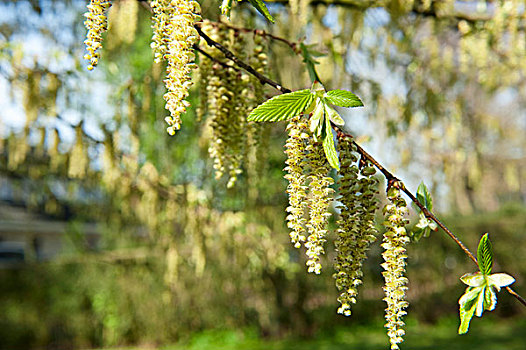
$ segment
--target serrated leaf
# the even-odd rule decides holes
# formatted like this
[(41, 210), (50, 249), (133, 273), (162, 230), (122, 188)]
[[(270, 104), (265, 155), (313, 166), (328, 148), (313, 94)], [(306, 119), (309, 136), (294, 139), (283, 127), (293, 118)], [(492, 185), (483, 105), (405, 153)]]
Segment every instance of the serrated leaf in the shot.
[(309, 89), (305, 89), (276, 96), (268, 100), (253, 110), (249, 115), (247, 119), (250, 121), (265, 122), (272, 122), (286, 120), (303, 113), (311, 104), (314, 98)]
[(330, 90), (325, 95), (326, 100), (332, 104), (337, 106), (350, 108), (351, 107), (359, 107), (363, 106), (362, 101), (354, 94), (348, 91), (344, 90)]
[(335, 125), (342, 126), (346, 123), (344, 121), (341, 117), (338, 113), (338, 112), (328, 105), (324, 103), (326, 115)]
[(259, 12), (269, 21), (272, 23), (276, 23), (274, 19), (271, 15), (267, 7), (263, 1), (259, 0), (248, 0), (251, 5)]
[(478, 272), (476, 273), (469, 273), (465, 274), (460, 278), (462, 282), (471, 287), (478, 287), (483, 286), (486, 282), (485, 278), (483, 277), (485, 276)]
[(488, 232), (482, 236), (482, 237), (479, 243), (477, 251), (477, 259), (480, 270), (482, 274), (489, 275), (491, 272), (493, 261), (492, 245), (488, 237)]
[(490, 285), (494, 286), (499, 290), (501, 289), (500, 288), (508, 286), (515, 282), (515, 279), (511, 276), (507, 274), (503, 273), (498, 273), (488, 276), (488, 278)]
[(332, 168), (339, 170), (339, 162), (337, 153), (335, 148), (332, 130), (330, 126), (329, 120), (327, 117), (326, 120), (325, 136), (323, 142), (324, 152), (328, 161)]
[(426, 208), (431, 211), (433, 208), (432, 198), (430, 193), (428, 189), (425, 184), (421, 182), (417, 190), (417, 198), (420, 203)]

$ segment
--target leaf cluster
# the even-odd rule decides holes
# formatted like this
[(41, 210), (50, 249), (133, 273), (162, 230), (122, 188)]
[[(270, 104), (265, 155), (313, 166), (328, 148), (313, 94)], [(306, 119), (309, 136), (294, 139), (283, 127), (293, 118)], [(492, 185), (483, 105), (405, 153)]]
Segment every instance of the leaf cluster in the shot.
[(339, 126), (344, 125), (344, 121), (333, 106), (346, 107), (346, 108), (363, 106), (362, 101), (354, 94), (345, 90), (334, 90), (326, 91), (322, 84), (317, 81), (315, 81), (311, 89), (300, 90), (276, 96), (268, 100), (253, 110), (248, 117), (248, 121), (267, 122), (273, 122), (287, 120), (303, 114), (309, 114), (310, 131), (313, 135), (316, 141), (322, 140), (325, 155), (332, 168), (339, 169), (339, 163), (332, 132), (332, 124)]
[(461, 323), (458, 332), (460, 334), (464, 334), (468, 332), (470, 322), (474, 314), (480, 318), (485, 310), (491, 311), (495, 309), (497, 302), (497, 297), (496, 293), (503, 287), (505, 287), (515, 282), (514, 278), (508, 274), (502, 273), (491, 274), (493, 259), (492, 246), (487, 233), (480, 240), (477, 251), (477, 260), (480, 272), (466, 274), (461, 277), (461, 281), (468, 285), (465, 292), (459, 300), (460, 312), (460, 319)]
[[(413, 203), (413, 205), (416, 209), (420, 211), (418, 224), (416, 224), (411, 233), (411, 237), (412, 241), (417, 242), (423, 237), (429, 237), (431, 230), (436, 231), (438, 227), (435, 222), (427, 218), (417, 205)], [(433, 209), (433, 203), (431, 195), (428, 189), (425, 184), (421, 182), (417, 190), (417, 201), (421, 204), (427, 209), (431, 212)]]

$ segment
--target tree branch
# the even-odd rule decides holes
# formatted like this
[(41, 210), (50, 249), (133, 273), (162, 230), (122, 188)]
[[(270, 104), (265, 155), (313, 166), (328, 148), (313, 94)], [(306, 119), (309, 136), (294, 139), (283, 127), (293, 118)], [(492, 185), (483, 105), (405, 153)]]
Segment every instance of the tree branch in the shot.
[(207, 52), (202, 49), (196, 44), (194, 44), (193, 47), (198, 52), (212, 61), (218, 64), (227, 69), (231, 68), (232, 69), (239, 72), (242, 70), (236, 66), (230, 65), (214, 57)]
[(231, 29), (235, 31), (247, 33), (253, 33), (254, 35), (258, 35), (264, 38), (269, 38), (273, 40), (282, 42), (291, 48), (296, 54), (300, 54), (301, 50), (297, 42), (290, 41), (286, 39), (272, 34), (260, 29), (255, 29), (240, 27), (235, 26), (221, 21), (216, 21), (218, 22), (208, 20), (207, 22), (212, 25), (217, 27), (222, 26)]
[[(401, 190), (410, 198), (413, 203), (418, 206), (427, 217), (435, 222), (464, 252), (474, 263), (478, 265), (476, 257), (473, 254), (451, 230), (445, 225), (430, 211), (421, 204), (417, 199), (406, 187), (404, 183), (383, 166), (372, 156), (367, 152), (353, 139), (353, 143), (356, 147), (358, 152), (369, 161), (385, 176), (388, 181), (398, 181)], [(216, 42), (205, 34), (197, 24), (195, 27), (202, 38), (206, 41), (208, 45), (216, 48), (222, 52), (226, 58), (231, 60), (240, 67), (244, 69), (249, 73), (253, 75), (263, 84), (267, 84), (277, 89), (282, 93), (288, 93), (293, 91), (259, 73), (252, 67), (235, 56), (235, 54), (225, 47)], [(505, 287), (507, 291), (526, 307), (526, 300), (509, 287)], [(332, 123), (333, 128), (339, 135), (352, 138), (352, 135), (346, 133)]]
[(199, 34), (206, 42), (210, 47), (214, 47), (223, 53), (226, 58), (229, 59), (240, 67), (256, 77), (262, 84), (267, 84), (273, 87), (283, 93), (293, 92), (289, 89), (285, 88), (276, 82), (256, 71), (255, 69), (238, 58), (229, 50), (225, 47), (218, 43), (212, 39), (202, 31), (199, 24), (196, 24), (195, 27)]

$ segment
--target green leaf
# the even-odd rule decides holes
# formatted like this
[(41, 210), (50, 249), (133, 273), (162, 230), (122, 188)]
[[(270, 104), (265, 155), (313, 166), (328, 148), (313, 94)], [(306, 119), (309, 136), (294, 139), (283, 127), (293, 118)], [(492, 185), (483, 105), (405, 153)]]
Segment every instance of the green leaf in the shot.
[(477, 251), (477, 259), (480, 270), (482, 274), (487, 275), (491, 273), (493, 261), (492, 245), (488, 237), (488, 233), (484, 234), (479, 243)]
[(507, 274), (503, 273), (498, 273), (488, 276), (489, 284), (494, 287), (497, 288), (500, 292), (500, 288), (508, 286), (515, 282), (515, 279), (511, 276)]
[(323, 126), (324, 106), (323, 102), (318, 98), (316, 101), (316, 106), (312, 115), (310, 118), (310, 130), (312, 134), (313, 134), (315, 138), (321, 136), (321, 131)]
[(484, 286), (486, 287), (482, 287), (482, 289), (480, 293), (478, 293), (476, 301), (476, 307), (475, 314), (479, 317), (481, 317), (483, 312), (485, 308), (485, 302), (484, 304), (485, 298), (485, 289), (488, 287)]
[(272, 23), (275, 23), (275, 21), (268, 10), (268, 9), (264, 2), (260, 0), (248, 0), (251, 5), (259, 12), (269, 21)]
[(313, 101), (314, 97), (308, 89), (306, 89), (276, 96), (268, 100), (253, 110), (249, 115), (247, 119), (250, 121), (254, 121), (263, 122), (261, 121), (272, 122), (286, 120), (303, 113), (310, 106)]
[(497, 302), (497, 298), (495, 290), (490, 286), (485, 287), (485, 301), (484, 299), (485, 306), (485, 310), (491, 311), (495, 309)]
[(475, 273), (469, 273), (465, 274), (460, 278), (462, 282), (471, 287), (479, 287), (483, 286), (486, 282), (484, 275), (483, 275), (479, 272)]
[(465, 307), (466, 304), (477, 299), (478, 294), (482, 291), (482, 287), (468, 287), (463, 295), (459, 298), (459, 302), (458, 302), (461, 307)]
[(342, 126), (346, 123), (344, 121), (341, 117), (335, 109), (334, 109), (330, 106), (324, 103), (326, 115), (335, 125)]
[(432, 198), (430, 193), (428, 189), (425, 184), (421, 182), (417, 190), (417, 198), (420, 203), (426, 208), (431, 211), (433, 208)]
[(423, 213), (419, 213), (419, 219), (418, 223), (414, 226), (412, 231), (411, 232), (411, 238), (414, 242), (418, 242), (423, 236), (427, 237), (429, 235), (430, 229), (430, 223), (434, 223), (427, 219)]
[(348, 91), (344, 90), (332, 90), (327, 92), (325, 97), (327, 101), (337, 106), (344, 107), (359, 107), (363, 106), (362, 101), (354, 94)]
[(306, 65), (311, 81), (315, 82), (316, 81), (322, 81), (316, 72), (315, 65), (320, 63), (314, 57), (320, 57), (325, 55), (315, 50), (312, 47), (316, 45), (306, 45), (301, 42), (300, 47), (302, 51), (303, 61)]
[(460, 309), (459, 307), (460, 315), (460, 321), (461, 321), (458, 332), (460, 334), (464, 334), (468, 332), (470, 322), (476, 310), (478, 297), (482, 291), (482, 288), (474, 288), (474, 289), (467, 287), (465, 294), (459, 299)]
[(335, 148), (332, 131), (328, 117), (326, 120), (325, 136), (323, 142), (323, 146), (326, 157), (328, 161), (332, 168), (339, 170), (339, 162), (337, 153)]

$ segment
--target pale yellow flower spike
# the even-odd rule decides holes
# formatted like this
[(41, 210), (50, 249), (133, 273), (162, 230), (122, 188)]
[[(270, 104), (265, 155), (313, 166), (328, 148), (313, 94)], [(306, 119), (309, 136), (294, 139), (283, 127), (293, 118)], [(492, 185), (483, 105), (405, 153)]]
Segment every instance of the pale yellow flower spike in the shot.
[(88, 53), (84, 55), (84, 59), (89, 60), (88, 70), (93, 70), (98, 63), (100, 55), (99, 51), (102, 47), (102, 34), (106, 31), (108, 26), (106, 14), (111, 5), (111, 0), (90, 0), (90, 4), (87, 6), (88, 10), (84, 15), (86, 18), (84, 24), (88, 30), (87, 38), (84, 42)]
[(398, 345), (402, 341), (405, 334), (403, 327), (406, 324), (402, 321), (402, 317), (407, 314), (405, 310), (408, 306), (408, 302), (404, 299), (407, 288), (408, 279), (404, 276), (405, 272), (405, 259), (407, 258), (405, 246), (409, 241), (405, 226), (408, 222), (404, 217), (408, 212), (407, 205), (395, 184), (390, 186), (387, 196), (390, 201), (384, 208), (384, 214), (386, 219), (384, 223), (387, 230), (384, 235), (382, 246), (385, 250), (382, 255), (385, 261), (382, 265), (385, 271), (382, 273), (385, 281), (384, 291), (386, 296), (384, 300), (387, 304), (386, 313), (385, 317), (387, 322), (384, 326), (388, 329), (387, 333), (390, 339), (392, 350), (400, 349)]
[(308, 249), (306, 253), (308, 257), (307, 263), (308, 271), (317, 274), (321, 273), (321, 267), (320, 256), (325, 253), (323, 246), (326, 240), (326, 236), (328, 231), (328, 220), (331, 215), (329, 208), (334, 190), (330, 187), (334, 182), (332, 178), (328, 176), (330, 170), (330, 166), (324, 153), (323, 147), (320, 143), (314, 142), (312, 135), (306, 150), (309, 152), (310, 173), (308, 176), (310, 193), (309, 204), (309, 220), (306, 226), (309, 234), (305, 246)]
[(201, 10), (198, 2), (194, 0), (152, 0), (150, 4), (154, 13), (153, 22), (154, 33), (151, 44), (156, 62), (167, 60), (167, 76), (164, 81), (167, 91), (164, 96), (166, 103), (165, 108), (171, 113), (165, 120), (169, 126), (166, 131), (172, 136), (180, 129), (181, 123), (180, 115), (191, 105), (185, 100), (188, 96), (188, 90), (192, 84), (190, 73), (195, 67), (195, 55), (193, 51), (193, 45), (199, 41), (199, 35), (193, 25), (202, 18), (200, 14)]
[(334, 267), (336, 271), (334, 275), (336, 286), (340, 293), (338, 299), (341, 305), (337, 312), (346, 316), (351, 316), (351, 305), (356, 303), (358, 292), (358, 286), (362, 284), (362, 266), (367, 256), (367, 251), (370, 245), (376, 238), (377, 232), (374, 221), (377, 204), (376, 197), (378, 181), (374, 176), (376, 170), (366, 162), (362, 162), (360, 170), (357, 163), (356, 148), (349, 137), (340, 137), (338, 141), (339, 156), (341, 165), (339, 182), (340, 202), (340, 217), (338, 221), (337, 237), (335, 244), (337, 254)]
[(302, 244), (306, 239), (306, 231), (305, 227), (306, 221), (305, 215), (307, 198), (306, 176), (304, 172), (305, 168), (306, 149), (306, 143), (309, 138), (308, 131), (308, 126), (305, 118), (297, 117), (293, 117), (289, 122), (287, 129), (289, 137), (285, 145), (285, 152), (287, 156), (285, 171), (288, 173), (283, 177), (289, 181), (287, 192), (289, 196), (289, 205), (287, 209), (288, 214), (287, 219), (287, 227), (291, 230), (290, 235), (291, 240), (296, 248), (300, 248)]

